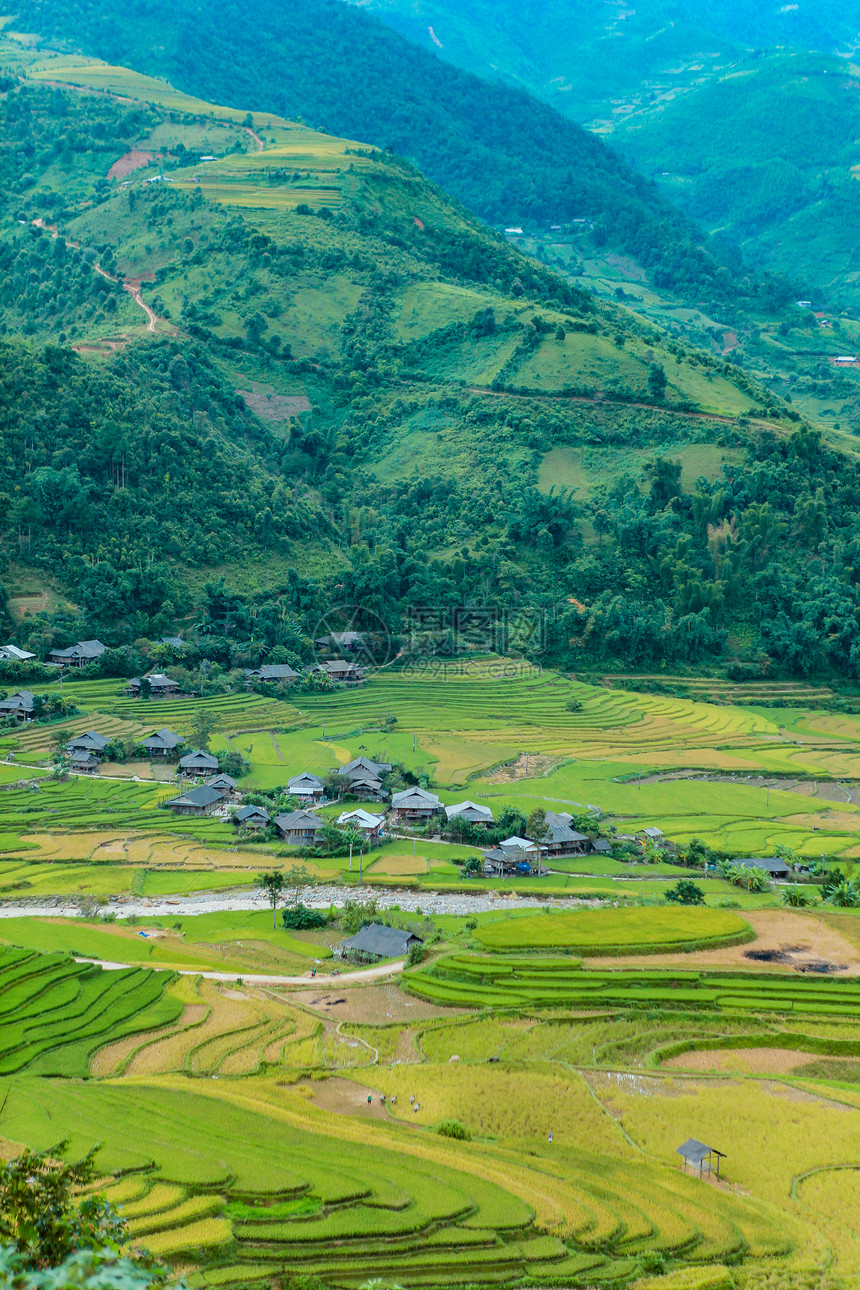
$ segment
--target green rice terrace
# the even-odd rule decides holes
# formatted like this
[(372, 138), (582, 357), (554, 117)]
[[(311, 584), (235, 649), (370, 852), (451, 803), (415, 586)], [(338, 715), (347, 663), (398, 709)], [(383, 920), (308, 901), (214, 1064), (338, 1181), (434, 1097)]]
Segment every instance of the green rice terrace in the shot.
[[(827, 945), (845, 956), (829, 977), (811, 979), (776, 964), (742, 967), (743, 945), (719, 910), (596, 910), (588, 946), (596, 956), (617, 949), (628, 912), (627, 951), (652, 952), (622, 967), (585, 966), (571, 951), (585, 936), (565, 916), (500, 914), (409, 921), (435, 946), (398, 986), (394, 963), (386, 976), (264, 984), (252, 978), (205, 979), (194, 966), (165, 970), (170, 937), (191, 955), (226, 935), (230, 915), (126, 924), (80, 920), (9, 919), (3, 939), (34, 944), (0, 947), (0, 1152), (12, 1155), (21, 1144), (50, 1149), (62, 1129), (73, 1157), (100, 1143), (96, 1189), (120, 1208), (132, 1241), (184, 1273), (192, 1289), (280, 1284), (308, 1275), (324, 1287), (477, 1285), (689, 1287), (855, 1285), (860, 1265), (850, 1225), (860, 1138), (860, 954), (838, 918)], [(78, 959), (103, 952), (106, 936), (130, 943), (143, 929), (163, 951), (162, 959), (112, 972)], [(693, 1134), (723, 1152), (721, 1179), (682, 1169), (675, 1149)], [(784, 911), (755, 938), (820, 936), (819, 916)], [(232, 935), (261, 944), (265, 922), (275, 956), (278, 934), (257, 914), (239, 915)], [(651, 968), (654, 951), (675, 952), (685, 942), (684, 968)], [(712, 954), (735, 955), (735, 966), (707, 967)], [(53, 934), (64, 947), (71, 952), (44, 952)]]
[[(176, 791), (172, 766), (143, 760), (102, 761), (96, 776), (54, 774), (57, 729), (138, 739), (165, 725), (189, 737), (201, 709), (216, 717), (210, 748), (246, 759), (239, 791), (273, 790), (304, 769), (323, 774), (360, 754), (403, 764), (449, 803), (468, 797), (493, 809), (597, 811), (606, 837), (657, 827), (681, 850), (695, 836), (734, 855), (772, 854), (778, 844), (851, 871), (857, 850), (857, 717), (815, 705), (777, 707), (735, 687), (734, 702), (648, 695), (485, 659), (435, 674), (377, 673), (352, 691), (269, 699), (251, 692), (160, 701), (129, 698), (116, 680), (66, 682), (76, 715), (3, 732), (0, 881), (0, 1153), (51, 1146), (67, 1135), (72, 1157), (99, 1143), (97, 1187), (122, 1210), (131, 1240), (185, 1275), (191, 1288), (289, 1286), (302, 1275), (322, 1286), (628, 1286), (649, 1290), (808, 1290), (857, 1286), (860, 1256), (853, 1225), (860, 1143), (860, 924), (855, 910), (824, 903), (812, 887), (810, 908), (785, 908), (779, 886), (753, 892), (713, 872), (694, 874), (667, 853), (549, 857), (543, 876), (464, 879), (462, 862), (475, 848), (407, 830), (365, 854), (361, 888), (349, 860), (242, 837), (220, 817), (176, 818), (159, 804)], [(231, 910), (226, 897), (252, 895), (260, 870), (298, 865), (337, 898), (321, 929), (284, 929), (267, 908)], [(402, 907), (365, 913), (420, 936), (418, 962), (342, 967), (337, 956), (349, 933), (343, 903), (399, 890)], [(692, 1137), (722, 1151), (720, 1178), (683, 1167), (676, 1148)], [(695, 878), (706, 903), (687, 907), (664, 899), (680, 877)], [(95, 897), (136, 901), (103, 916)], [(475, 912), (439, 912), (448, 892)], [(543, 908), (516, 908), (516, 895), (548, 897)], [(65, 897), (54, 913), (26, 901)], [(569, 896), (590, 898), (593, 907), (558, 907)], [(181, 905), (211, 892), (219, 907)]]

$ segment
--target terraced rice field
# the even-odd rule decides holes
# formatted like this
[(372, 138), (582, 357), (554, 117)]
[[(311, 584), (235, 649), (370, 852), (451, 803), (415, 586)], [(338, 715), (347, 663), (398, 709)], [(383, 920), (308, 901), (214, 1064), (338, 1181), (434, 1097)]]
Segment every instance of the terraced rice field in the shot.
[(563, 949), (568, 953), (609, 955), (709, 948), (754, 938), (752, 930), (742, 918), (725, 910), (670, 907), (610, 910), (596, 909), (557, 912), (543, 911), (539, 914), (506, 919), (479, 926), (473, 935), (485, 948), (497, 951)]
[(508, 955), (486, 955), (462, 953), (447, 956), (404, 973), (404, 987), (421, 998), (439, 1004), (495, 1008), (549, 1007), (576, 1008), (613, 1008), (631, 1006), (693, 1007), (698, 1011), (751, 1012), (853, 1018), (860, 1014), (860, 985), (856, 978), (815, 979), (766, 975), (761, 973), (658, 969), (610, 969), (603, 971), (583, 968), (575, 959)]

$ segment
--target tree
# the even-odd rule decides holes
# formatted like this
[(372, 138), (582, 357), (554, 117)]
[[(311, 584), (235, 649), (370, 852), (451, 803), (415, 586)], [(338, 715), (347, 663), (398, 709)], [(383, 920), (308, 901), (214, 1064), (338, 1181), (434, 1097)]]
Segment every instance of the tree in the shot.
[(538, 876), (541, 876), (541, 846), (544, 841), (551, 836), (551, 830), (546, 820), (546, 812), (541, 809), (536, 809), (528, 816), (526, 831), (526, 837), (536, 845), (537, 851)]
[(666, 902), (685, 905), (703, 905), (705, 900), (704, 893), (700, 887), (690, 879), (679, 879), (677, 883), (666, 891), (665, 898)]
[(72, 1254), (56, 1267), (46, 1268), (37, 1271), (27, 1265), (27, 1260), (11, 1247), (0, 1248), (0, 1290), (103, 1290), (145, 1290), (156, 1284), (163, 1290), (163, 1269), (122, 1256), (112, 1249), (82, 1249)]
[(64, 1141), (47, 1151), (39, 1153), (26, 1149), (17, 1157), (0, 1165), (0, 1243), (11, 1243), (30, 1267), (55, 1267), (80, 1249), (120, 1244), (126, 1237), (125, 1225), (115, 1210), (99, 1194), (76, 1200), (76, 1191), (92, 1183), (97, 1174), (94, 1164), (97, 1146), (78, 1162), (62, 1162), (69, 1143)]
[(205, 708), (199, 706), (195, 709), (190, 727), (191, 741), (194, 747), (203, 750), (208, 750), (211, 735), (218, 723), (217, 715)]
[(656, 363), (652, 363), (649, 368), (648, 379), (648, 389), (649, 393), (654, 400), (659, 402), (664, 399), (667, 386), (667, 378), (662, 365)]
[(273, 928), (276, 928), (276, 919), (277, 905), (286, 885), (284, 872), (280, 870), (273, 870), (258, 875), (256, 886), (264, 891), (271, 904), (273, 911)]
[(283, 889), (292, 893), (292, 903), (297, 905), (302, 887), (313, 885), (315, 880), (313, 875), (304, 864), (292, 866), (283, 873)]

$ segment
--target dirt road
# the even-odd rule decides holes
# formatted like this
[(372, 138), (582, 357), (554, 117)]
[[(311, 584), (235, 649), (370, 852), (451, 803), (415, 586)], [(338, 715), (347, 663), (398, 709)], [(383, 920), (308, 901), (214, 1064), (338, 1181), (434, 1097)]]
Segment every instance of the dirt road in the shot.
[(75, 961), (94, 964), (106, 970), (122, 970), (134, 966), (144, 966), (156, 970), (175, 972), (180, 975), (197, 976), (216, 981), (233, 982), (240, 978), (247, 985), (297, 985), (306, 987), (313, 982), (327, 982), (334, 979), (337, 987), (360, 984), (383, 977), (392, 976), (403, 972), (404, 962), (382, 964), (359, 971), (339, 973), (335, 976), (329, 971), (318, 971), (316, 977), (312, 977), (310, 970), (303, 976), (289, 976), (266, 974), (251, 974), (240, 972), (227, 972), (193, 969), (181, 969), (152, 964), (135, 965), (80, 956), (75, 956)]

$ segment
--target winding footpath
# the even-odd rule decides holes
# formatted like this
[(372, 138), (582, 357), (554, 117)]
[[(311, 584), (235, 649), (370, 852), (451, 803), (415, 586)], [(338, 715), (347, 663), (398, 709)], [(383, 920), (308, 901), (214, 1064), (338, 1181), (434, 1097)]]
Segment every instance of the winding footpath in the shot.
[(133, 966), (138, 967), (142, 966), (155, 971), (162, 971), (234, 984), (238, 979), (248, 985), (271, 986), (318, 986), (326, 990), (330, 981), (335, 981), (335, 988), (363, 983), (383, 977), (389, 977), (403, 972), (404, 962), (387, 963), (352, 972), (324, 973), (318, 970), (315, 977), (309, 972), (301, 976), (246, 973), (240, 970), (231, 972), (204, 970), (198, 968), (184, 969), (151, 963), (133, 964), (74, 955), (75, 962), (92, 964), (106, 970), (123, 970)]

